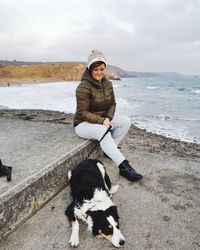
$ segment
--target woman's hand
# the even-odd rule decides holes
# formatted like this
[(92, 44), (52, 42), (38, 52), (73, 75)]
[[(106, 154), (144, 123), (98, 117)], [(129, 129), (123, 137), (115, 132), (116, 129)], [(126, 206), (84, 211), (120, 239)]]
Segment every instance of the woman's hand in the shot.
[(107, 127), (108, 129), (111, 125), (112, 128), (112, 124), (107, 117), (106, 119), (105, 117), (104, 123), (103, 121), (103, 125)]

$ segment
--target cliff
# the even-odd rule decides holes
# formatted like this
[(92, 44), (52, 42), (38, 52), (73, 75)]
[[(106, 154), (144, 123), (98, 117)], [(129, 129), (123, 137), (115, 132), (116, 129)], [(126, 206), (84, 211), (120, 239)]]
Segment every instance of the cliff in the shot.
[[(0, 84), (9, 83), (29, 82), (42, 81), (79, 81), (86, 66), (86, 62), (55, 62), (57, 63), (51, 62), (44, 63), (42, 62), (35, 62), (11, 61), (0, 61)], [(108, 65), (106, 71), (107, 77), (113, 80), (118, 80), (124, 77), (144, 77), (155, 76), (153, 77), (164, 75), (180, 75), (175, 72), (159, 72), (161, 73), (153, 72), (147, 72), (127, 71), (120, 68), (112, 65)]]
[(25, 65), (27, 64), (21, 65), (1, 65), (0, 70), (0, 81), (2, 82), (23, 81), (31, 81), (40, 80), (51, 81), (72, 80), (79, 80), (85, 68), (85, 64), (71, 62), (67, 62), (65, 63), (49, 63), (43, 64)]

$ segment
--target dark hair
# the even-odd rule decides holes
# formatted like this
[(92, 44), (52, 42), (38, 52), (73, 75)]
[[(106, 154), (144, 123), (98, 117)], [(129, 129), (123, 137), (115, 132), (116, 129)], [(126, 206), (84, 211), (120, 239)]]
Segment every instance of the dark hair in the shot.
[(106, 64), (102, 61), (97, 61), (91, 64), (89, 69), (90, 73), (91, 73), (94, 68), (100, 66), (102, 64), (104, 64), (106, 68)]

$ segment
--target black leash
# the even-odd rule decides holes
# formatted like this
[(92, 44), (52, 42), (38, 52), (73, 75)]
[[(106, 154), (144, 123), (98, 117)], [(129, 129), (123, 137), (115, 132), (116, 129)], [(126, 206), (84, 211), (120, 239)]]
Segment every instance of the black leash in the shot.
[(112, 127), (110, 125), (104, 134), (99, 141), (96, 141), (96, 144), (89, 153), (86, 157), (86, 161), (92, 153), (93, 153), (97, 146), (99, 146), (100, 143), (107, 134), (111, 131)]

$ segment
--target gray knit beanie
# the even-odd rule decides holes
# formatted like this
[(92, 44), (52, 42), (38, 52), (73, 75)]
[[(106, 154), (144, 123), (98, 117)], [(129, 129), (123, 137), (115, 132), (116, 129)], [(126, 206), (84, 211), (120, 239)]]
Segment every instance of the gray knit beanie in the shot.
[(99, 51), (95, 49), (93, 49), (91, 53), (90, 53), (88, 57), (87, 68), (89, 69), (91, 65), (95, 62), (100, 61), (104, 63), (106, 67), (107, 64), (106, 59), (102, 52)]

